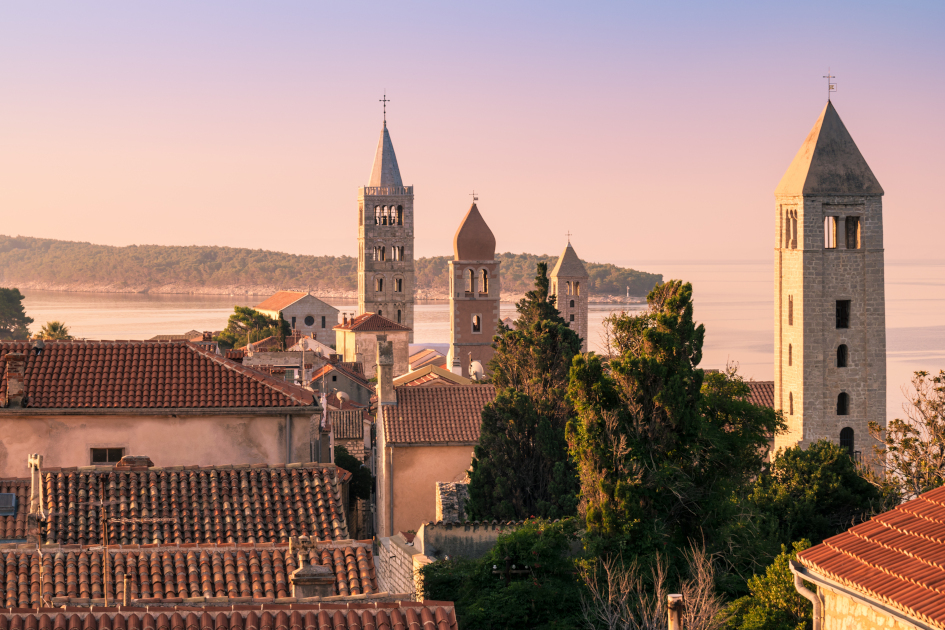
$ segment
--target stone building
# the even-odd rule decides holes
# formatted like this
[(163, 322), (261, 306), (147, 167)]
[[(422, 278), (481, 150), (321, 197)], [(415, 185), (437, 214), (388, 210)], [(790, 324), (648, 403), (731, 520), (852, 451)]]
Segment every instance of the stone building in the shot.
[(413, 187), (403, 185), (401, 176), (385, 119), (373, 165), (369, 185), (359, 188), (358, 314), (376, 313), (410, 329), (409, 342), (413, 341), (415, 275), (414, 270), (414, 236)]
[(775, 191), (775, 365), (775, 408), (783, 411), (789, 430), (775, 438), (775, 449), (809, 444), (824, 437), (847, 447), (852, 455), (868, 451), (868, 425), (871, 420), (886, 426), (886, 357), (882, 202), (883, 190), (829, 100)]
[(493, 353), (492, 343), (500, 316), (500, 263), (495, 257), (496, 240), (474, 202), (460, 225), (454, 237), (454, 259), (449, 261), (450, 279), (450, 318), (451, 340), (447, 366), (469, 378), (471, 361), (479, 361), (486, 370)]
[(587, 352), (588, 318), (588, 274), (584, 265), (574, 250), (569, 240), (568, 244), (558, 260), (550, 275), (550, 292), (556, 296), (556, 305), (563, 319), (579, 336), (582, 340), (582, 352)]
[(324, 343), (330, 344), (333, 340), (332, 328), (338, 323), (339, 310), (316, 297), (307, 293), (290, 291), (279, 291), (261, 303), (255, 306), (254, 309), (274, 319), (282, 318), (289, 323), (292, 330), (297, 331), (304, 335), (308, 335)]
[(369, 380), (376, 375), (376, 365), (374, 361), (378, 340), (382, 338), (391, 341), (394, 347), (394, 375), (399, 376), (409, 371), (409, 337), (412, 333), (411, 329), (376, 314), (369, 312), (351, 319), (344, 318), (343, 323), (335, 327), (336, 335), (336, 348), (344, 362), (361, 362), (364, 377)]

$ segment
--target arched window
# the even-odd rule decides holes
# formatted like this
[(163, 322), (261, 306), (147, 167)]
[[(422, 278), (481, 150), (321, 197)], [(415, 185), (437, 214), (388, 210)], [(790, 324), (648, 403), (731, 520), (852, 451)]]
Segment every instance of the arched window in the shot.
[(572, 309), (575, 305), (575, 302), (572, 298), (572, 300), (570, 300), (570, 306)]
[(837, 229), (838, 217), (834, 216), (827, 216), (824, 220), (824, 245), (825, 249), (835, 249), (837, 246)]
[(390, 225), (390, 207), (385, 205), (383, 206), (382, 221), (382, 225)]
[(783, 223), (784, 227), (783, 242), (783, 248), (788, 249), (791, 247), (791, 211), (789, 210), (784, 211)]
[(377, 313), (379, 316), (383, 316), (383, 312), (380, 308)]
[(380, 261), (386, 261), (386, 247), (382, 246), (380, 248)]
[(570, 281), (568, 281), (566, 282), (567, 294), (570, 295), (572, 294), (572, 286)]
[(854, 457), (854, 431), (851, 427), (846, 427), (841, 429), (839, 439), (841, 447), (847, 449), (849, 456)]
[(381, 220), (381, 208), (380, 206), (376, 206), (374, 207), (375, 219), (375, 225), (379, 225)]
[(394, 291), (399, 293), (403, 291), (403, 279), (401, 278), (395, 278), (394, 281)]
[(481, 333), (481, 317), (478, 315), (472, 315), (472, 333)]
[(481, 285), (480, 293), (484, 295), (488, 295), (489, 291), (489, 278), (488, 271), (482, 268), (481, 273)]
[(375, 291), (378, 292), (382, 292), (383, 290), (383, 281), (384, 281), (383, 277), (376, 277), (375, 280)]
[(845, 392), (841, 392), (837, 398), (837, 415), (849, 415), (849, 395)]
[(794, 413), (793, 392), (789, 393), (789, 415), (793, 415)]
[(575, 281), (574, 286), (574, 294), (578, 296), (580, 296), (580, 283), (579, 281)]
[(837, 349), (837, 368), (843, 368), (847, 367), (848, 363), (848, 347), (844, 344), (840, 344)]
[(791, 222), (792, 226), (792, 235), (791, 248), (796, 250), (797, 246), (797, 227), (798, 223), (797, 214), (796, 210), (792, 212), (792, 218)]
[(792, 357), (792, 344), (789, 344), (788, 349), (788, 366), (792, 366), (793, 362)]
[(466, 278), (466, 293), (471, 294), (475, 292), (476, 279), (474, 270), (469, 269), (465, 272)]
[(789, 295), (788, 298), (788, 324), (793, 326), (794, 305), (793, 300), (793, 296)]
[(398, 204), (396, 211), (397, 225), (403, 225), (403, 207), (399, 205)]
[(403, 311), (399, 310), (397, 312), (397, 323), (400, 324), (402, 319), (402, 312)]
[(575, 316), (574, 314), (570, 314), (570, 322), (574, 322), (575, 320)]

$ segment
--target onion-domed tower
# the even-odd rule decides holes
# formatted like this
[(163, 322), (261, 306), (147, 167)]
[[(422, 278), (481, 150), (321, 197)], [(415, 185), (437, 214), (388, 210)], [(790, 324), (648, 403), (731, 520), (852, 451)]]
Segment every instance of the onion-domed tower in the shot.
[(454, 238), (454, 260), (449, 261), (450, 275), (450, 313), (451, 341), (447, 365), (463, 376), (470, 376), (470, 361), (479, 361), (486, 370), (493, 353), (492, 342), (497, 329), (500, 313), (500, 284), (499, 263), (495, 258), (496, 240), (474, 202), (460, 225)]

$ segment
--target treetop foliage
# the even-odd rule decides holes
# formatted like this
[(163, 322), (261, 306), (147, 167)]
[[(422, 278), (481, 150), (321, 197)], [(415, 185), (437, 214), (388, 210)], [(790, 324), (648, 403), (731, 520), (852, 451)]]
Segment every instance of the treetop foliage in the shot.
[(222, 348), (226, 349), (243, 347), (251, 343), (273, 336), (278, 336), (284, 345), (286, 335), (292, 334), (288, 322), (282, 319), (276, 320), (250, 307), (236, 306), (233, 314), (229, 317), (227, 327), (214, 338)]
[[(764, 575), (756, 575), (747, 582), (750, 594), (735, 601), (730, 605), (728, 627), (732, 630), (806, 630), (812, 626), (813, 605), (795, 589), (789, 562), (796, 559), (798, 554), (811, 546), (810, 541), (802, 540), (793, 543), (790, 552), (785, 545), (781, 545), (781, 552), (767, 568)], [(812, 584), (806, 583), (807, 589), (814, 590)]]
[(26, 315), (22, 302), (23, 296), (17, 288), (0, 288), (0, 340), (26, 340), (29, 336), (28, 326), (35, 321)]

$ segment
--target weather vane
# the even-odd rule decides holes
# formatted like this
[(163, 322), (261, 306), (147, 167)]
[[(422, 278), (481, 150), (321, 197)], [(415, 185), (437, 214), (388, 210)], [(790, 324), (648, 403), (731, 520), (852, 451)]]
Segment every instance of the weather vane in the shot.
[(386, 89), (385, 89), (383, 98), (378, 101), (383, 103), (383, 120), (385, 127), (386, 125), (386, 103), (391, 101), (389, 100), (391, 99), (386, 99)]
[(471, 195), (473, 198), (473, 202), (474, 204), (477, 200), (478, 202), (478, 197), (475, 191), (474, 190), (471, 194)]
[(835, 79), (836, 77), (830, 73), (830, 70), (828, 66), (828, 75), (823, 75), (825, 76), (821, 77), (827, 79), (828, 91), (828, 102), (830, 99), (830, 93), (837, 90), (837, 83), (831, 83), (831, 79)]

